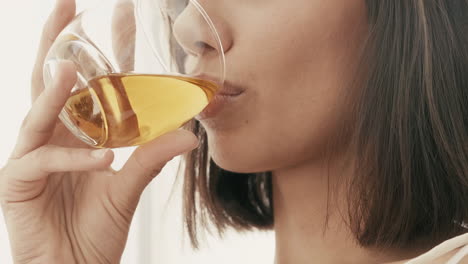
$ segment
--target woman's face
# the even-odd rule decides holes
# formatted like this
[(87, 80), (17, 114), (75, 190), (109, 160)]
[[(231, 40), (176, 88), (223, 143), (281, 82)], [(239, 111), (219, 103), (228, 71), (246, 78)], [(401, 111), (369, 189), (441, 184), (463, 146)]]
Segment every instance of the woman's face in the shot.
[[(343, 108), (343, 91), (355, 75), (355, 65), (367, 31), (366, 7), (363, 0), (241, 0), (237, 1), (223, 0), (199, 0), (213, 21), (221, 37), (226, 58), (227, 83), (243, 90), (243, 93), (232, 99), (215, 117), (199, 120), (207, 132), (210, 153), (217, 165), (224, 169), (236, 172), (259, 172), (294, 166), (318, 158), (328, 137), (343, 124), (343, 114), (349, 111)], [(176, 22), (175, 31), (189, 30), (194, 22), (182, 13), (180, 20)], [(209, 40), (197, 39), (207, 44), (211, 45)], [(187, 47), (194, 43), (180, 43)]]

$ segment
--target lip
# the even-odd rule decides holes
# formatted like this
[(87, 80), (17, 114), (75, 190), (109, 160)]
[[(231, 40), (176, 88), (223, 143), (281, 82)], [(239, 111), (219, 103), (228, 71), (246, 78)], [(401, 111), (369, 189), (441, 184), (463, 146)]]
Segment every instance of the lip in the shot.
[(217, 91), (213, 97), (210, 102), (199, 114), (195, 116), (195, 119), (200, 120), (208, 119), (214, 117), (224, 108), (228, 105), (233, 102), (237, 99), (243, 94), (245, 90), (238, 86), (234, 85), (228, 81), (225, 81), (221, 89)]
[[(223, 83), (222, 88), (218, 90), (215, 94), (215, 95), (234, 96), (238, 95), (244, 92), (245, 89), (242, 88), (238, 86), (227, 80), (226, 79)], [(207, 74), (200, 74), (195, 76), (195, 78), (201, 79), (208, 80), (216, 84), (217, 84), (221, 83), (219, 79)]]

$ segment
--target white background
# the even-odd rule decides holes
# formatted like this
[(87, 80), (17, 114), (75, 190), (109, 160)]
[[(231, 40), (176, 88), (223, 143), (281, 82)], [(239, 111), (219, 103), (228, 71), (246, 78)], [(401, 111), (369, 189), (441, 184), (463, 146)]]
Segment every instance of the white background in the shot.
[[(230, 232), (224, 240), (219, 240), (215, 237), (208, 237), (209, 243), (197, 252), (192, 251), (182, 236), (180, 206), (180, 192), (175, 192), (171, 203), (167, 203), (168, 195), (171, 190), (175, 175), (178, 159), (174, 159), (164, 170), (145, 192), (133, 222), (127, 246), (122, 263), (224, 263), (273, 263), (274, 253), (274, 239), (272, 233), (262, 233), (240, 234)], [(30, 77), (38, 45), (42, 27), (55, 2), (51, 0), (0, 0), (0, 7), (0, 149), (0, 167), (3, 166), (15, 142), (17, 133), (21, 122), (30, 106), (29, 92), (30, 84)], [(0, 211), (0, 264), (7, 264), (12, 263), (9, 248), (8, 239), (2, 216)], [(116, 159), (112, 167), (120, 168), (132, 149), (124, 149), (116, 151)], [(78, 0), (78, 11), (92, 4), (93, 0)]]

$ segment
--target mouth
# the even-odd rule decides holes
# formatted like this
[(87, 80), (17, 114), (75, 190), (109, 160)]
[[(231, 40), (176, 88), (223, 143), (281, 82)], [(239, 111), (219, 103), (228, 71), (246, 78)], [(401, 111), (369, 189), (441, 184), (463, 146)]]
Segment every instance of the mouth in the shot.
[[(227, 107), (237, 100), (246, 90), (241, 87), (237, 86), (228, 81), (225, 81), (221, 88), (215, 94), (209, 103), (194, 119), (201, 120), (208, 119), (216, 117), (221, 111), (223, 109)], [(220, 83), (214, 79), (207, 76), (200, 76), (200, 78), (210, 80), (216, 83)]]
[(228, 81), (225, 81), (225, 82), (221, 89), (218, 90), (215, 95), (226, 96), (237, 96), (243, 93), (244, 91), (244, 89), (234, 85)]
[(221, 86), (220, 83), (219, 79), (209, 75), (205, 74), (201, 74), (194, 77), (197, 78), (210, 81), (216, 84), (217, 84), (218, 88), (220, 86), (222, 87), (216, 91), (215, 96), (217, 95), (226, 96), (235, 96), (239, 95), (244, 92), (245, 89), (242, 88), (238, 86), (227, 80), (226, 79)]

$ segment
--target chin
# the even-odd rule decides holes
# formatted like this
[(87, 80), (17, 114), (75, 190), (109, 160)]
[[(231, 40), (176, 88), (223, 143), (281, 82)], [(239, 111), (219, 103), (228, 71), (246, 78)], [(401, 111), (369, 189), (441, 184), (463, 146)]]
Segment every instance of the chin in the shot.
[(262, 136), (258, 136), (258, 133), (253, 133), (256, 129), (236, 121), (231, 120), (230, 124), (238, 124), (227, 129), (223, 125), (223, 129), (209, 125), (205, 122), (202, 122), (206, 132), (209, 155), (215, 164), (219, 167), (225, 170), (237, 173), (258, 173), (272, 170), (277, 165), (281, 164), (284, 159), (283, 154), (275, 150), (269, 139)]
[(232, 160), (220, 159), (215, 155), (211, 156), (215, 164), (222, 169), (228, 171), (236, 173), (252, 173), (257, 172), (248, 166), (245, 166), (245, 164), (241, 164), (236, 162), (232, 162)]
[(227, 150), (215, 148), (209, 146), (209, 155), (215, 164), (219, 167), (225, 170), (238, 173), (248, 173), (252, 172), (252, 168), (250, 166), (246, 166), (246, 164), (243, 160), (238, 158), (238, 156), (235, 151), (231, 150)]
[(238, 173), (256, 173), (268, 171), (273, 168), (271, 162), (266, 162), (269, 158), (257, 151), (247, 150), (252, 148), (240, 144), (236, 144), (231, 141), (230, 143), (222, 142), (217, 143), (210, 139), (208, 139), (208, 143), (209, 155), (217, 166), (228, 171)]

